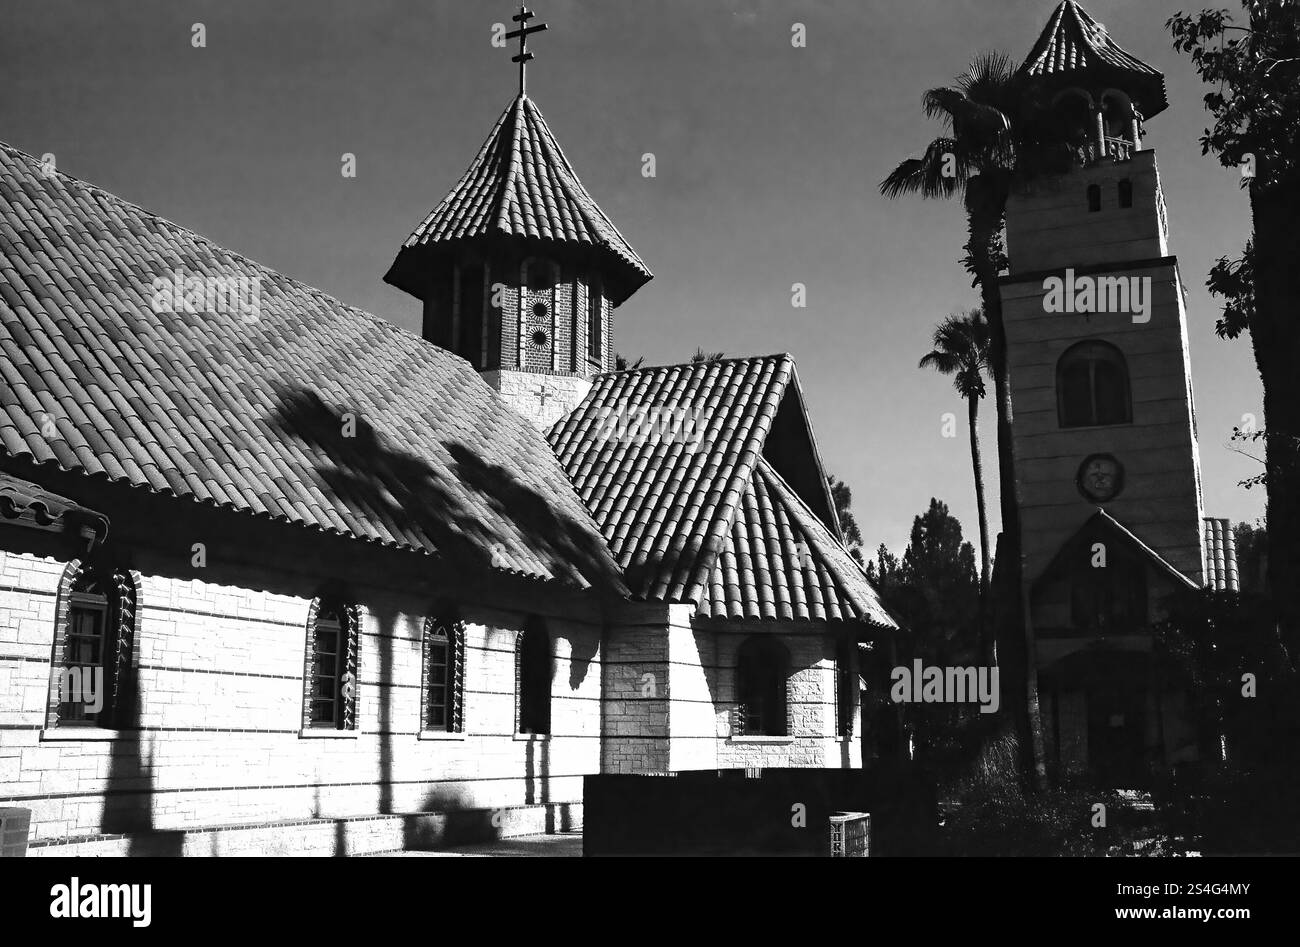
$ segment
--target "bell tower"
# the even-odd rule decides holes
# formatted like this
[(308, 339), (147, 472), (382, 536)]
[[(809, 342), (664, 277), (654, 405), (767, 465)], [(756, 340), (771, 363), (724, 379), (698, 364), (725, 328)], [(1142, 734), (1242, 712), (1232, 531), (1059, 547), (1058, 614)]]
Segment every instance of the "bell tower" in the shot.
[(1025, 580), (1033, 583), (1083, 523), (1102, 509), (1196, 586), (1204, 581), (1202, 502), (1183, 288), (1176, 257), (1170, 254), (1167, 220), (1155, 152), (1142, 144), (1143, 123), (1168, 107), (1162, 74), (1122, 49), (1076, 2), (1061, 2), (1019, 71), (1026, 105), (1022, 119), (1030, 140), (1040, 140), (1043, 171), (1010, 197), (1006, 211), (1009, 274), (1002, 281), (1017, 472), (1020, 483)]
[(546, 28), (545, 24), (528, 25), (533, 13), (522, 7), (508, 36), (519, 40), (519, 91), (499, 118), (471, 165), (452, 190), (406, 240), (384, 280), (423, 301), (423, 338), (468, 359), (511, 407), (544, 429), (569, 413), (587, 393), (594, 375), (614, 369), (612, 312), (653, 275), (584, 188), (537, 107), (526, 93), (527, 37)]
[(1167, 108), (1163, 76), (1125, 50), (1073, 0), (1060, 4), (1019, 71), (1023, 161), (1036, 172), (1010, 194), (1006, 218), (1008, 273), (1001, 281), (1027, 611), (1048, 766), (1061, 774), (1085, 772), (1112, 786), (1141, 786), (1158, 769), (1197, 759), (1208, 739), (1187, 711), (1188, 696), (1159, 671), (1153, 628), (1179, 590), (1235, 587), (1235, 563), (1226, 520), (1204, 520), (1183, 283), (1173, 254), (1155, 152), (1143, 143), (1144, 122)]

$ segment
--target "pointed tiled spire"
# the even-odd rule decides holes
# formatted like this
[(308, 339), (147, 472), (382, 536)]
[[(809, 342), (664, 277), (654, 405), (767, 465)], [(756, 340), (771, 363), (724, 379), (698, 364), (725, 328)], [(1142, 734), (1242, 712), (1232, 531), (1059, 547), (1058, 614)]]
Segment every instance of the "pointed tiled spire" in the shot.
[(1133, 56), (1116, 43), (1102, 24), (1093, 19), (1075, 0), (1064, 0), (1056, 8), (1045, 28), (1020, 67), (1020, 76), (1032, 79), (1047, 80), (1057, 84), (1073, 84), (1112, 85), (1125, 91), (1140, 108), (1145, 118), (1149, 118), (1168, 107), (1162, 73)]
[(414, 252), (444, 249), (469, 241), (508, 238), (543, 241), (607, 255), (611, 294), (616, 305), (651, 278), (648, 268), (584, 188), (535, 103), (522, 92), (506, 107), (472, 164), (453, 189), (409, 237), (385, 280), (411, 292), (413, 277), (403, 260)]

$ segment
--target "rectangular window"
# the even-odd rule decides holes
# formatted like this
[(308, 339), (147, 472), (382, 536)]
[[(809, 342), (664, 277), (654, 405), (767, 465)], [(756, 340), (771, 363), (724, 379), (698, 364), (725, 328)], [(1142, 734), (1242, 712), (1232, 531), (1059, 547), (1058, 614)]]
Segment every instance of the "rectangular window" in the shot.
[(431, 635), (428, 642), (429, 652), (428, 675), (428, 709), (426, 725), (429, 730), (447, 730), (450, 717), (449, 684), (449, 639), (439, 625), (439, 630)]
[(321, 618), (316, 623), (313, 645), (314, 670), (311, 697), (311, 722), (313, 726), (326, 727), (338, 727), (340, 723), (340, 664), (343, 657), (342, 625), (337, 619)]
[(107, 677), (103, 673), (106, 655), (107, 602), (98, 596), (78, 596), (74, 594), (70, 615), (60, 687), (66, 687), (69, 682), (74, 682), (74, 689), (79, 688), (82, 693), (64, 693), (60, 694), (59, 723), (78, 726), (97, 726), (99, 714), (89, 712), (85, 696), (97, 671), (101, 687)]
[(519, 711), (519, 734), (549, 734), (551, 727), (551, 691), (553, 671), (553, 661), (549, 634), (540, 619), (531, 620), (518, 645)]

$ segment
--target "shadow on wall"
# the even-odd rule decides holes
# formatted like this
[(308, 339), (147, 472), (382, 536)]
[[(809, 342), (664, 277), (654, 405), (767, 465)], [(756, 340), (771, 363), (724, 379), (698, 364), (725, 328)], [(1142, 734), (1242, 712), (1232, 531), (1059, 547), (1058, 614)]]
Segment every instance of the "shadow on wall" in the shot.
[(158, 831), (153, 826), (152, 807), (154, 795), (154, 753), (151, 745), (146, 760), (143, 746), (138, 661), (138, 641), (133, 638), (129, 655), (122, 665), (118, 685), (119, 689), (111, 725), (117, 734), (111, 744), (111, 756), (99, 831), (103, 834), (129, 834), (128, 855), (161, 857), (182, 855), (183, 833), (176, 831)]
[[(332, 857), (348, 857), (348, 849), (346, 820), (336, 818), (332, 819), (334, 826), (334, 839)], [(320, 820), (323, 816), (320, 803), (321, 785), (316, 783), (313, 787), (314, 800), (311, 818)]]
[[(624, 588), (620, 571), (590, 527), (558, 509), (508, 467), (489, 459), (461, 441), (443, 440), (441, 464), (393, 447), (353, 406), (327, 404), (314, 390), (284, 385), (275, 392), (279, 403), (269, 421), (275, 429), (304, 446), (320, 483), (348, 507), (430, 541), (443, 559), (465, 574), (483, 574), (500, 565), (495, 556), (524, 547), (532, 551), (553, 574), (620, 594)], [(408, 849), (501, 835), (501, 810), (472, 809), (469, 794), (461, 788), (440, 786), (423, 798), (422, 815), (408, 816), (404, 834)], [(393, 814), (393, 720), (392, 705), (396, 616), (388, 609), (363, 602), (379, 620), (380, 813)], [(525, 749), (524, 800), (527, 805), (550, 802), (549, 745), (529, 741)], [(571, 636), (569, 688), (579, 690), (600, 647), (595, 634)], [(483, 516), (484, 508), (495, 511), (500, 518)], [(508, 462), (508, 445), (503, 445), (502, 460)], [(538, 450), (550, 450), (539, 436)]]
[[(375, 617), (377, 623), (379, 668), (377, 682), (379, 754), (379, 766), (380, 772), (378, 812), (385, 815), (394, 813), (393, 785), (394, 773), (393, 728), (394, 724), (393, 703), (395, 693), (394, 658), (394, 649), (396, 645), (397, 615), (390, 607), (368, 609)], [(407, 646), (412, 646), (418, 654), (422, 644), (418, 641), (406, 641)]]

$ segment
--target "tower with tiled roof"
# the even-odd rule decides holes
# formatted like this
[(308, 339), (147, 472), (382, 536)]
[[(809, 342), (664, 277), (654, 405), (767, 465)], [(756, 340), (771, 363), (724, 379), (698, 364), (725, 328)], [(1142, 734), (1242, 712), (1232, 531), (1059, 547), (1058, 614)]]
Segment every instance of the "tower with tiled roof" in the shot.
[(1006, 208), (1008, 271), (1001, 283), (1022, 536), (1022, 566), (1028, 592), (1046, 727), (1056, 734), (1048, 755), (1066, 771), (1087, 768), (1103, 778), (1138, 779), (1152, 761), (1169, 765), (1187, 758), (1179, 696), (1159, 684), (1150, 662), (1153, 624), (1161, 619), (1170, 596), (1181, 589), (1236, 587), (1235, 571), (1221, 521), (1204, 521), (1184, 294), (1177, 259), (1169, 250), (1169, 227), (1154, 149), (1143, 144), (1144, 122), (1168, 108), (1163, 75), (1127, 51), (1074, 0), (1060, 2), (1017, 73), (1023, 108), (1017, 117), (1033, 175), (1012, 192)]
[[(1060, 2), (1018, 71), (1026, 105), (1021, 120), (1055, 148), (1062, 161), (1011, 196), (1007, 210), (1008, 273), (1002, 287), (1024, 524), (1026, 576), (1032, 580), (1050, 563), (1062, 542), (1101, 505), (1199, 586), (1205, 578), (1201, 494), (1183, 292), (1176, 258), (1170, 254), (1167, 217), (1154, 150), (1142, 145), (1142, 120), (1168, 108), (1162, 73), (1130, 54), (1074, 0)], [(1111, 487), (1093, 491), (1083, 481), (1105, 475)]]
[(544, 428), (565, 415), (587, 394), (592, 376), (613, 368), (612, 312), (653, 275), (589, 194), (524, 86), (524, 66), (531, 57), (521, 46), (529, 33), (546, 27), (526, 24), (533, 14), (524, 9), (516, 18), (521, 43), (519, 92), (502, 113), (466, 173), (404, 243), (384, 280), (423, 301), (423, 337), (468, 359), (512, 407)]

